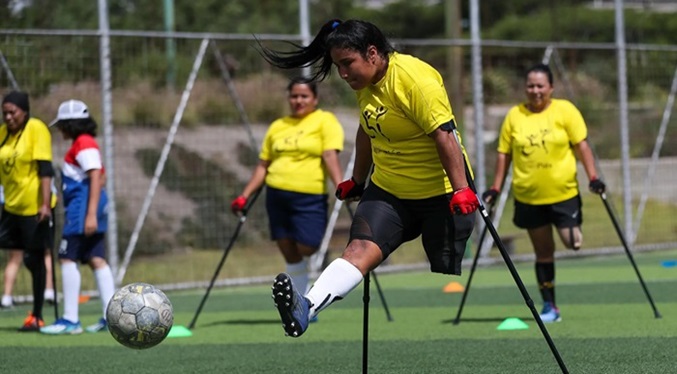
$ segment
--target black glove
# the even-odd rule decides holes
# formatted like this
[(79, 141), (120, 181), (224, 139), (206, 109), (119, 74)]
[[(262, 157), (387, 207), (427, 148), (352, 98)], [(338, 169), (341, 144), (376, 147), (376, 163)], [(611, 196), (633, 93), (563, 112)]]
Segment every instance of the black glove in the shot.
[(488, 204), (493, 202), (498, 196), (500, 192), (500, 191), (494, 188), (491, 188), (483, 193), (482, 196), (482, 200), (486, 203)]
[(593, 178), (589, 183), (589, 190), (594, 193), (599, 194), (601, 194), (605, 192), (606, 187), (605, 183), (601, 180), (597, 178)]

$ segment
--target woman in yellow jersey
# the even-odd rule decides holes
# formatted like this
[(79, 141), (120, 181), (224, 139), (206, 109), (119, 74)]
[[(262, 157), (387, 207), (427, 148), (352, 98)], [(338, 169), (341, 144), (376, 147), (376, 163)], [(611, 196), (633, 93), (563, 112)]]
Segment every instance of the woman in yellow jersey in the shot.
[(474, 226), (474, 213), (479, 203), (467, 180), (463, 149), (455, 136), (454, 118), (441, 75), (432, 67), (414, 56), (397, 53), (378, 27), (368, 22), (357, 20), (331, 20), (324, 25), (311, 43), (292, 52), (276, 52), (262, 47), (263, 56), (273, 65), (283, 68), (295, 68), (312, 65), (316, 67), (314, 79), (321, 80), (331, 72), (332, 65), (336, 66), (340, 77), (356, 92), (361, 118), (356, 137), (356, 150), (354, 171), (350, 179), (339, 184), (336, 193), (337, 198), (344, 200), (360, 199), (351, 227), (349, 242), (341, 257), (335, 260), (324, 270), (308, 293), (293, 284), (289, 275), (284, 273), (278, 275), (273, 285), (273, 296), (286, 333), (294, 338), (306, 332), (309, 319), (335, 301), (341, 299), (359, 284), (367, 273), (375, 268), (403, 243), (421, 236), (433, 272), (459, 275), (465, 246)]
[[(9, 251), (9, 257), (6, 264), (4, 274), (4, 289), (0, 303), (0, 308), (13, 308), (15, 304), (13, 296), (14, 286), (16, 282), (21, 265), (23, 261), (24, 251), (22, 250), (10, 249)], [(51, 248), (47, 248), (45, 252), (46, 282), (46, 286), (44, 294), (44, 300), (49, 303), (56, 303), (56, 295), (52, 279), (52, 261)], [(52, 208), (56, 207), (56, 194), (54, 194), (52, 200)]]
[(343, 177), (337, 153), (343, 149), (344, 132), (337, 118), (330, 112), (318, 109), (317, 84), (305, 78), (294, 78), (287, 87), (288, 98), (291, 114), (274, 121), (267, 130), (259, 156), (260, 160), (244, 190), (231, 204), (232, 211), (238, 215), (244, 208), (249, 197), (265, 184), (266, 188), (266, 202), (271, 238), (275, 241), (286, 262), (286, 270), (293, 278), (298, 287), (305, 290), (308, 283), (307, 259), (319, 249), (328, 219), (327, 176), (336, 187)]
[(510, 109), (503, 122), (499, 138), (495, 177), (491, 188), (483, 193), (482, 199), (489, 204), (497, 197), (511, 161), (513, 173), (512, 189), (515, 200), (514, 222), (516, 226), (526, 229), (533, 246), (536, 257), (535, 271), (544, 306), (540, 316), (544, 323), (561, 321), (560, 313), (555, 301), (555, 274), (554, 257), (555, 245), (552, 226), (556, 228), (561, 240), (567, 248), (578, 250), (582, 243), (581, 225), (582, 221), (581, 201), (577, 180), (576, 155), (582, 163), (589, 180), (589, 188), (592, 192), (602, 194), (605, 190), (605, 184), (598, 178), (593, 153), (587, 141), (587, 127), (579, 110), (570, 101), (551, 98), (553, 90), (553, 75), (547, 65), (539, 64), (528, 70), (526, 76), (526, 91), (527, 101)]
[(0, 248), (9, 249), (22, 249), (24, 253), (24, 262), (32, 274), (33, 299), (33, 310), (19, 331), (38, 331), (44, 325), (42, 313), (46, 280), (45, 257), (45, 248), (51, 248), (53, 243), (52, 198), (52, 182), (54, 174), (52, 163), (51, 135), (46, 125), (38, 119), (30, 117), (28, 94), (14, 90), (2, 99), (2, 109), (4, 122), (0, 127), (0, 181), (3, 187), (5, 202), (0, 220)]

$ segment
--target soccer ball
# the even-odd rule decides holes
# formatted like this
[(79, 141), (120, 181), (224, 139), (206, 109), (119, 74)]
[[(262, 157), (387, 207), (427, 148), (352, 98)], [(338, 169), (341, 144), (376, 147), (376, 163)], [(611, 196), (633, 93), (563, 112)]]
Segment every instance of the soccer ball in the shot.
[(145, 283), (133, 283), (125, 286), (116, 291), (107, 306), (106, 317), (109, 331), (115, 340), (127, 347), (135, 349), (146, 349), (157, 345), (166, 338), (173, 324), (173, 309), (170, 301), (162, 291), (152, 285)]

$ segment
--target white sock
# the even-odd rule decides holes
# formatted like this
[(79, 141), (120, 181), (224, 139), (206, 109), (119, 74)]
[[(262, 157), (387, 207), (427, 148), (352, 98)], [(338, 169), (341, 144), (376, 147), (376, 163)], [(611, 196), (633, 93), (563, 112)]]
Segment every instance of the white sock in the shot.
[(345, 259), (339, 258), (328, 265), (326, 269), (322, 272), (306, 296), (310, 301), (312, 305), (309, 318), (311, 318), (325, 308), (335, 301), (342, 299), (359, 284), (363, 279), (363, 275), (359, 269)]
[(7, 307), (11, 306), (13, 302), (12, 296), (10, 295), (3, 295), (2, 298), (1, 302), (2, 306)]
[(63, 319), (64, 318), (72, 322), (79, 322), (79, 295), (81, 284), (81, 276), (78, 265), (74, 262), (66, 262), (61, 265), (64, 300), (63, 299), (64, 309)]
[(94, 273), (96, 280), (102, 303), (103, 311), (103, 315), (105, 319), (107, 306), (115, 291), (114, 278), (110, 267), (107, 265), (103, 267), (95, 270)]
[(300, 262), (291, 264), (292, 263), (286, 263), (286, 272), (291, 276), (294, 286), (301, 294), (305, 294), (308, 290), (309, 277), (308, 272), (307, 263), (307, 259), (304, 257)]

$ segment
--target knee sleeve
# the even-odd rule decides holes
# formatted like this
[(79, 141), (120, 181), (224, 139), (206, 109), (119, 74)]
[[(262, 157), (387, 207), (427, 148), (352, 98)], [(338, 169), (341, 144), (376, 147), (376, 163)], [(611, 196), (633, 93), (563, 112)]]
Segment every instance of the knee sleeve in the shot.
[(44, 264), (44, 252), (40, 251), (24, 251), (24, 263), (27, 268), (33, 273), (37, 270), (41, 270), (46, 271)]

